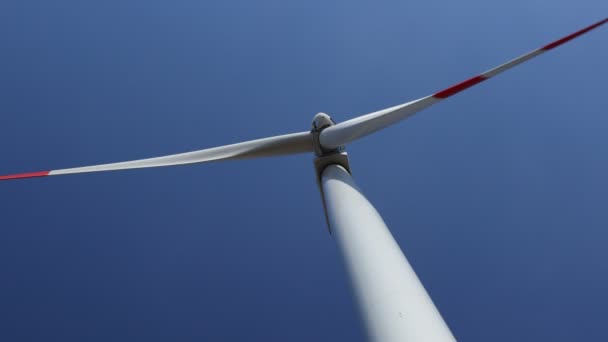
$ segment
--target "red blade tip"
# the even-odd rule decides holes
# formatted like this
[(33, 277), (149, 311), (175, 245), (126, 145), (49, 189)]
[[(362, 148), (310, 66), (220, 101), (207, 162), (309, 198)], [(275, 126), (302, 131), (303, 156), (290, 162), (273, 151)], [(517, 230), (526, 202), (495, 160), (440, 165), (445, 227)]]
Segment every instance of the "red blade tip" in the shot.
[(23, 178), (41, 177), (48, 176), (50, 172), (51, 171), (39, 171), (37, 172), (24, 173), (18, 174), (14, 174), (10, 175), (0, 176), (0, 180), (20, 179)]
[(543, 50), (550, 50), (563, 44), (579, 36), (600, 26), (608, 22), (608, 18), (605, 19), (587, 27), (571, 34), (567, 36), (553, 42), (541, 48)]

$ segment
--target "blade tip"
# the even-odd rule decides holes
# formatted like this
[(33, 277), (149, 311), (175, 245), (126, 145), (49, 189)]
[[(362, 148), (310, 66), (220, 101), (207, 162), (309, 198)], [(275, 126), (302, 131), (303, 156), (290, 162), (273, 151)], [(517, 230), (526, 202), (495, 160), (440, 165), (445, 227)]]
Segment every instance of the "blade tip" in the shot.
[(588, 32), (608, 22), (608, 17), (602, 20), (582, 29), (562, 38), (555, 41), (542, 47), (541, 50), (545, 50), (545, 51), (553, 49)]
[(36, 172), (35, 172), (15, 174), (0, 176), (0, 180), (5, 180), (20, 179), (25, 178), (42, 177), (50, 175), (50, 171), (38, 171)]

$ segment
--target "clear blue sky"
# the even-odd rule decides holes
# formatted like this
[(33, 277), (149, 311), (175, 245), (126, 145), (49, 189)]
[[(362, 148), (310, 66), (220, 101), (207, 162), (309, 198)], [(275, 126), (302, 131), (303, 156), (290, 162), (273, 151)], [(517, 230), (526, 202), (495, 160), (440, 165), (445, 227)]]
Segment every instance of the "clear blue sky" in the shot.
[[(357, 1), (8, 1), (0, 3), (0, 174), (61, 168), (155, 156), (307, 129), (314, 114), (324, 110), (338, 121), (430, 94), (601, 19), (608, 15), (607, 1)], [(363, 341), (363, 336), (334, 240), (327, 234), (310, 155), (284, 158), (36, 179), (0, 183), (0, 341)], [(457, 338), (464, 341), (608, 341), (605, 327), (608, 283), (608, 136), (607, 95), (608, 27), (604, 27), (429, 109), (392, 128), (348, 146), (354, 177), (384, 218)]]

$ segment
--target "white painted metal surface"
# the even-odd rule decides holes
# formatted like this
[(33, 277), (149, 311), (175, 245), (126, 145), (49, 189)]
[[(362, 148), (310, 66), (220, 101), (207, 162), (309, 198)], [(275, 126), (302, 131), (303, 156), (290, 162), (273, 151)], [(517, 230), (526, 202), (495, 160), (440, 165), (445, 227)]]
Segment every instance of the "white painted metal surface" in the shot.
[(349, 173), (339, 165), (330, 165), (322, 173), (322, 187), (326, 202), (328, 217), (332, 232), (342, 254), (364, 325), (370, 341), (376, 342), (443, 341), (454, 341), (455, 339), (421, 283), (377, 211), (358, 189)]

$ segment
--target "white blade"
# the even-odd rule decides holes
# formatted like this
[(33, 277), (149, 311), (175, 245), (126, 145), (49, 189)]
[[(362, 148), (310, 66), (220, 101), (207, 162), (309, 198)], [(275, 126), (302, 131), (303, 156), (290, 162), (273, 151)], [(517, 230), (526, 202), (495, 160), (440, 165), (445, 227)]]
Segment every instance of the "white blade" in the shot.
[(179, 165), (233, 159), (243, 159), (295, 154), (313, 151), (311, 136), (309, 132), (296, 133), (254, 140), (196, 151), (159, 157), (129, 161), (65, 169), (52, 170), (0, 176), (0, 180), (49, 176), (91, 172), (155, 167)]
[(488, 79), (528, 60), (569, 41), (608, 22), (608, 18), (603, 20), (542, 47), (512, 60), (469, 79), (429, 96), (403, 104), (358, 117), (329, 127), (323, 130), (320, 135), (320, 142), (323, 148), (328, 149), (334, 149), (347, 143), (392, 125), (440, 101)]

